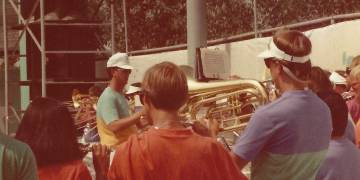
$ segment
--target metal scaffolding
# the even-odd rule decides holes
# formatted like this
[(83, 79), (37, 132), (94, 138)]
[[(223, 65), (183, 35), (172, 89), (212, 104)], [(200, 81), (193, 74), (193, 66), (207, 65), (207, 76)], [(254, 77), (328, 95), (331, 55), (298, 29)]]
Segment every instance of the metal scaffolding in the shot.
[[(8, 83), (9, 85), (8, 76), (8, 67), (9, 63), (8, 52), (8, 37), (7, 32), (8, 28), (7, 23), (6, 10), (7, 2), (9, 2), (11, 6), (17, 15), (21, 26), (23, 26), (17, 42), (16, 41), (15, 46), (18, 46), (21, 39), (25, 32), (28, 33), (38, 49), (39, 49), (41, 56), (41, 96), (46, 98), (46, 84), (72, 84), (107, 83), (103, 81), (84, 82), (82, 81), (72, 81), (64, 82), (52, 81), (48, 81), (46, 75), (46, 54), (89, 54), (108, 53), (108, 51), (102, 50), (73, 51), (62, 51), (64, 50), (48, 51), (46, 50), (45, 27), (50, 26), (111, 26), (111, 53), (114, 54), (115, 50), (115, 4), (114, 0), (109, 0), (110, 8), (111, 13), (110, 22), (100, 23), (91, 23), (73, 22), (69, 23), (55, 22), (48, 22), (44, 19), (45, 13), (44, 0), (38, 0), (34, 3), (30, 13), (29, 17), (33, 16), (38, 6), (40, 10), (40, 16), (39, 20), (40, 28), (40, 41), (38, 40), (29, 26), (30, 24), (30, 18), (24, 18), (21, 13), (19, 2), (14, 2), (14, 0), (2, 0), (3, 20), (4, 53), (4, 60), (5, 68), (4, 72), (5, 92), (4, 104), (5, 108), (5, 118), (4, 116), (5, 124), (5, 134), (9, 134), (8, 128), (9, 112)], [(128, 51), (127, 28), (125, 25), (125, 31), (126, 51)], [(126, 9), (123, 6), (124, 12), (124, 20), (126, 26)], [(104, 2), (104, 0), (99, 3), (98, 9)], [(125, 7), (125, 0), (123, 0), (123, 4)]]
[(3, 32), (4, 40), (3, 38), (4, 44), (4, 63), (5, 67), (4, 72), (4, 88), (5, 94), (4, 92), (5, 97), (4, 98), (5, 114), (4, 118), (5, 130), (5, 134), (8, 134), (8, 123), (9, 117), (8, 98), (8, 56), (7, 45), (8, 47), (7, 40), (7, 30), (6, 23), (7, 25), (6, 17), (4, 14), (6, 14), (6, 4), (5, 0), (2, 1), (3, 10)]

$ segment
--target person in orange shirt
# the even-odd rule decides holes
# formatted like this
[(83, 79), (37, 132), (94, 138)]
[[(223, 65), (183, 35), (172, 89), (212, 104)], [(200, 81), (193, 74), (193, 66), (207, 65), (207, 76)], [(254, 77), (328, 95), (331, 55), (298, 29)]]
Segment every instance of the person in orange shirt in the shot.
[(37, 98), (30, 104), (25, 113), (16, 135), (17, 139), (24, 142), (30, 146), (35, 156), (38, 168), (39, 180), (90, 180), (92, 179), (88, 170), (82, 160), (85, 154), (80, 148), (76, 136), (76, 129), (71, 115), (65, 105), (56, 100), (49, 98)]
[(228, 151), (219, 143), (214, 138), (201, 136), (197, 134), (190, 128), (185, 128), (181, 122), (178, 113), (179, 108), (184, 105), (187, 99), (188, 89), (186, 76), (175, 64), (168, 62), (163, 62), (150, 68), (146, 73), (142, 84), (143, 92), (141, 99), (144, 105), (143, 108), (153, 125), (154, 126), (142, 134), (130, 136), (126, 142), (120, 145), (117, 149), (108, 173), (108, 180), (122, 179), (125, 180), (182, 180), (187, 179), (206, 180), (210, 179), (215, 180), (241, 180), (246, 179), (237, 168)]

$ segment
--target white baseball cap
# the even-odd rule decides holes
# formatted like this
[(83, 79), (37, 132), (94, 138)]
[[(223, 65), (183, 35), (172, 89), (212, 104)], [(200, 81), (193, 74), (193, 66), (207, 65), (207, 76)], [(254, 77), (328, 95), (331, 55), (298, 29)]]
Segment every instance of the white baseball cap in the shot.
[(346, 85), (347, 83), (345, 78), (336, 72), (332, 72), (329, 78), (332, 83), (335, 84), (341, 84)]
[(291, 62), (300, 63), (304, 63), (310, 60), (310, 59), (309, 55), (303, 56), (302, 57), (294, 56), (290, 55), (283, 51), (278, 48), (272, 39), (267, 50), (264, 51), (258, 55), (258, 58), (260, 58), (264, 60), (270, 58), (277, 58), (277, 59)]
[(129, 65), (128, 55), (125, 53), (121, 53), (119, 52), (114, 54), (108, 59), (107, 64), (107, 68), (112, 67), (116, 67), (124, 69), (128, 69), (130, 70), (134, 69), (133, 67)]

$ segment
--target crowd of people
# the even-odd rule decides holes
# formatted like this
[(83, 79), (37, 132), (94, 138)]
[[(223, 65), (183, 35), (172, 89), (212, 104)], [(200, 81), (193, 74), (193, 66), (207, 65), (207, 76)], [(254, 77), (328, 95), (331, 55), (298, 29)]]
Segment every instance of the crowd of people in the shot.
[[(184, 126), (178, 111), (187, 102), (188, 92), (187, 79), (183, 71), (175, 64), (168, 62), (156, 64), (147, 70), (141, 84), (140, 100), (143, 106), (141, 111), (130, 114), (127, 100), (124, 93), (124, 88), (133, 69), (129, 64), (127, 54), (117, 53), (110, 57), (106, 66), (110, 81), (100, 96), (96, 106), (96, 121), (100, 142), (94, 145), (90, 149), (78, 143), (74, 122), (67, 108), (59, 101), (49, 98), (38, 98), (33, 100), (27, 109), (16, 134), (16, 140), (0, 134), (0, 148), (2, 168), (0, 175), (1, 179), (36, 180), (58, 179), (67, 180), (83, 180), (92, 179), (88, 168), (82, 160), (88, 151), (92, 152), (93, 162), (97, 180), (114, 180), (118, 179), (133, 180), (178, 180), (182, 179), (213, 180), (249, 180), (356, 180), (360, 178), (360, 107), (360, 56), (355, 57), (348, 71), (330, 73), (311, 64), (310, 57), (312, 49), (311, 41), (302, 32), (291, 30), (281, 30), (274, 35), (268, 48), (258, 56), (269, 70), (279, 96), (267, 104), (258, 108), (252, 116), (245, 130), (240, 136), (230, 151), (217, 141), (218, 124), (216, 120), (208, 120), (208, 126), (196, 124), (202, 128)], [(136, 133), (144, 118), (151, 127), (142, 133)], [(241, 171), (251, 161), (251, 172), (248, 178)], [(115, 154), (110, 158), (112, 150)]]

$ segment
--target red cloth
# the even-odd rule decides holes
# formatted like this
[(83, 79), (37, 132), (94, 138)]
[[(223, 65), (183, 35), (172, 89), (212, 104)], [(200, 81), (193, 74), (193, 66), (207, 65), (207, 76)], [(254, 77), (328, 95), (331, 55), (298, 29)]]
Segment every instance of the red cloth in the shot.
[(65, 164), (46, 166), (42, 167), (38, 169), (39, 180), (92, 180), (89, 171), (85, 165), (81, 160), (77, 160)]
[(230, 155), (224, 148), (224, 147), (213, 139), (195, 134), (191, 129), (152, 129), (140, 135), (132, 135), (127, 141), (118, 147), (108, 174), (108, 180), (114, 180), (118, 179), (127, 180), (189, 180), (195, 179), (200, 180), (244, 180), (247, 178), (241, 174)]

